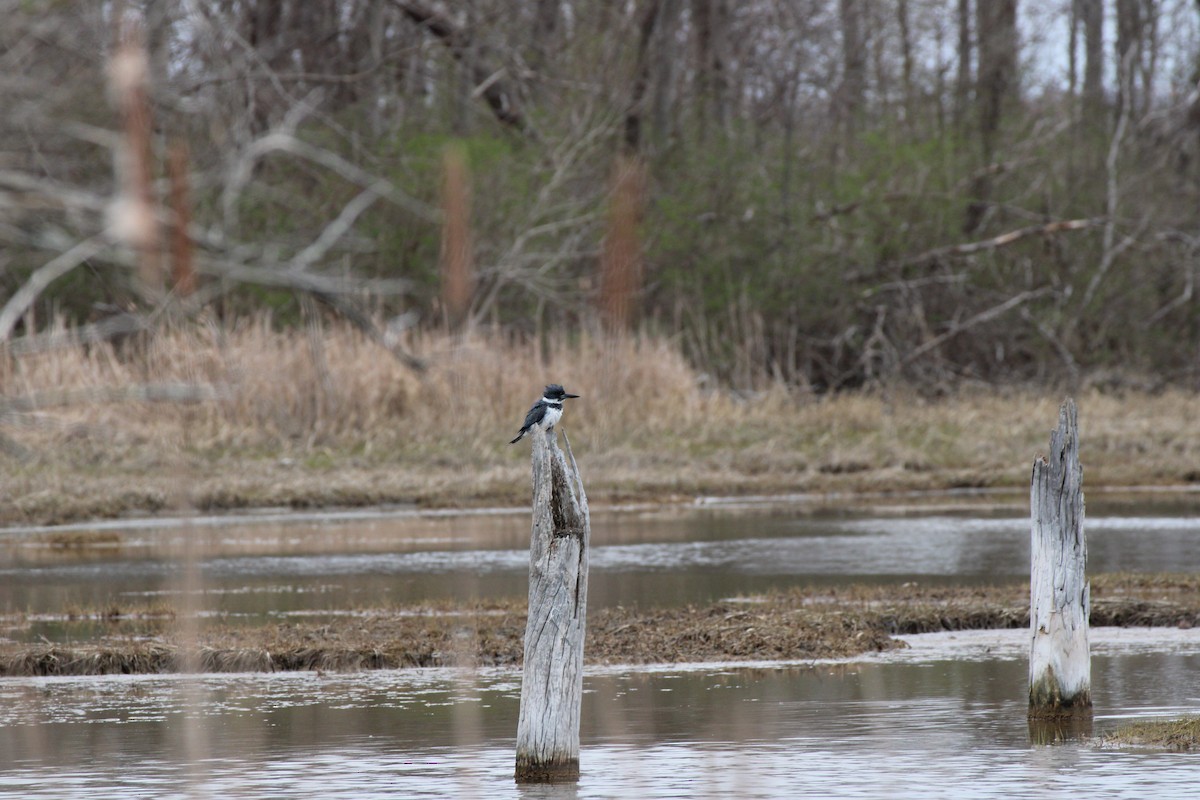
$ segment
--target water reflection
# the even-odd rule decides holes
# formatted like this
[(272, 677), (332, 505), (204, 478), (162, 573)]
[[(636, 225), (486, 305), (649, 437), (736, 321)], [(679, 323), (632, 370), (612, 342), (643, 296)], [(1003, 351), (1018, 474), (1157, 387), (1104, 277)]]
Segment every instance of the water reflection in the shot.
[[(333, 675), (310, 674), (18, 680), (0, 682), (0, 792), (32, 797), (173, 795), (188, 785), (199, 796), (257, 797), (320, 796), (485, 797), (717, 796), (760, 797), (1005, 797), (1055, 790), (1071, 796), (1187, 796), (1200, 778), (1200, 760), (1158, 753), (1097, 751), (1079, 742), (1049, 748), (1032, 746), (1025, 716), (1026, 665), (1020, 659), (996, 659), (620, 673), (593, 670), (585, 680), (582, 777), (578, 786), (518, 789), (511, 781), (519, 687), (512, 673), (420, 670)], [(1127, 715), (1197, 711), (1200, 697), (1184, 703), (1177, 678), (1200, 671), (1200, 655), (1148, 654), (1094, 658), (1097, 734)], [(187, 758), (189, 723), (203, 738), (204, 759)]]
[[(180, 554), (193, 551), (202, 580), (197, 604), (204, 613), (254, 616), (414, 603), (432, 599), (523, 597), (527, 586), (528, 517), (524, 514), (423, 517), (362, 513), (317, 521), (270, 520), (231, 526), (173, 524), (162, 528), (106, 526), (98, 533), (120, 545), (97, 549), (53, 545), (46, 530), (0, 533), (0, 612), (25, 614), (118, 604), (183, 606)], [(918, 581), (925, 584), (1022, 580), (1028, 573), (1028, 521), (1012, 509), (927, 516), (893, 513), (869, 516), (798, 509), (695, 509), (595, 513), (589, 607), (707, 602), (725, 597), (799, 585)], [(1200, 571), (1200, 517), (1097, 516), (1087, 519), (1090, 571)], [(87, 537), (81, 527), (70, 535)]]
[(1029, 737), (1030, 742), (1037, 745), (1052, 745), (1085, 739), (1093, 735), (1094, 725), (1094, 718), (1088, 713), (1071, 718), (1055, 719), (1036, 719), (1032, 718), (1028, 719)]

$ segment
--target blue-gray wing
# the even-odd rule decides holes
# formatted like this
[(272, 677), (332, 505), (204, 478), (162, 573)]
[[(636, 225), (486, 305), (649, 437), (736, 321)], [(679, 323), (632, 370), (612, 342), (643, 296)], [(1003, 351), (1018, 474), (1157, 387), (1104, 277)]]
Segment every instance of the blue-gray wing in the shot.
[(540, 421), (542, 414), (539, 402), (534, 404), (527, 413), (523, 425), (522, 430), (527, 430)]
[(525, 418), (523, 426), (514, 439), (510, 441), (510, 444), (514, 444), (522, 439), (527, 432), (538, 422), (540, 421), (542, 412), (540, 408), (540, 401), (530, 409)]

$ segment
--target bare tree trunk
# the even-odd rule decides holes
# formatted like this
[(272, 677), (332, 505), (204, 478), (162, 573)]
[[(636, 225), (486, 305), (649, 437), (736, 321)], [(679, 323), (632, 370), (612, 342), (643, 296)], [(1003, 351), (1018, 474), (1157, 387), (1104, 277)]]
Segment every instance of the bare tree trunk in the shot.
[(1117, 17), (1118, 107), (1128, 104), (1129, 109), (1134, 108), (1133, 81), (1120, 79), (1125, 70), (1132, 71), (1139, 62), (1143, 33), (1143, 13), (1141, 0), (1117, 0)]
[(897, 19), (899, 28), (902, 59), (902, 80), (904, 97), (905, 121), (907, 125), (912, 126), (915, 122), (915, 102), (913, 78), (913, 61), (912, 40), (909, 7), (907, 0), (898, 0), (897, 7)]
[(648, 112), (651, 123), (655, 149), (660, 151), (669, 145), (675, 133), (677, 121), (671, 113), (671, 107), (675, 101), (675, 77), (680, 67), (681, 55), (678, 51), (678, 41), (675, 35), (682, 6), (681, 0), (662, 0), (654, 35), (652, 50), (644, 55), (648, 60), (646, 67), (650, 84), (648, 104)]
[(1139, 116), (1145, 116), (1150, 110), (1154, 96), (1154, 87), (1160, 52), (1160, 40), (1158, 25), (1161, 14), (1161, 5), (1153, 0), (1144, 0), (1141, 31), (1141, 49), (1144, 56), (1141, 60), (1142, 102)]
[(857, 118), (862, 110), (865, 100), (867, 58), (864, 25), (864, 11), (861, 0), (839, 0), (839, 16), (842, 34), (842, 85), (839, 93), (838, 116), (852, 133)]
[[(242, 36), (270, 71), (275, 72), (286, 59), (286, 48), (283, 41), (283, 3), (259, 0), (246, 4), (243, 8), (244, 17), (241, 21)], [(268, 129), (281, 101), (270, 82), (251, 83), (248, 87), (251, 116), (251, 130), (256, 133)]]
[(648, 0), (642, 10), (639, 25), (638, 46), (630, 97), (624, 120), (623, 133), (623, 144), (626, 152), (632, 154), (639, 153), (643, 145), (643, 128), (646, 111), (645, 106), (647, 93), (650, 82), (650, 49), (663, 7), (663, 0)]
[(957, 14), (958, 46), (953, 115), (956, 127), (961, 126), (966, 118), (972, 84), (972, 56), (971, 11), (970, 0), (958, 0)]
[(1090, 116), (1104, 106), (1103, 84), (1102, 80), (1104, 56), (1103, 39), (1103, 0), (1077, 0), (1084, 30), (1085, 62), (1084, 69), (1083, 92), (1085, 114)]
[[(994, 156), (1002, 117), (1005, 109), (1017, 96), (1017, 0), (987, 0), (976, 3), (976, 14), (979, 57), (976, 101), (979, 108), (981, 146), (984, 165), (990, 164)], [(981, 225), (990, 202), (991, 188), (991, 172), (985, 168), (973, 183), (974, 200), (968, 208), (964, 230), (969, 233), (977, 231)]]
[(560, 0), (538, 0), (534, 5), (534, 19), (531, 28), (530, 65), (536, 71), (543, 71), (550, 63), (550, 59), (555, 49), (555, 39), (559, 26), (559, 20), (561, 15)]
[(710, 115), (721, 129), (726, 126), (728, 113), (727, 104), (727, 77), (725, 73), (725, 55), (723, 51), (724, 38), (728, 20), (728, 13), (723, 0), (693, 0), (692, 7), (696, 36), (698, 64), (697, 74), (700, 109), (701, 139), (705, 137)]
[(1051, 435), (1049, 456), (1034, 461), (1031, 486), (1031, 625), (1029, 716), (1033, 718), (1059, 718), (1091, 715), (1089, 638), (1090, 586), (1086, 579), (1086, 537), (1083, 529), (1084, 501), (1082, 490), (1082, 469), (1079, 461), (1077, 411), (1073, 400), (1069, 399), (1060, 406), (1058, 427)]
[(1078, 46), (1078, 29), (1082, 23), (1081, 12), (1081, 0), (1072, 0), (1070, 10), (1068, 48), (1068, 84), (1069, 94), (1072, 98), (1076, 97), (1078, 86), (1077, 52)]
[(517, 738), (515, 778), (519, 782), (547, 782), (577, 780), (579, 775), (579, 739), (590, 534), (590, 516), (585, 491), (569, 443), (564, 433), (570, 465), (557, 445), (554, 432), (535, 431), (532, 436), (533, 515), (530, 555), (529, 612), (525, 639), (523, 676)]
[(994, 149), (995, 139), (1006, 104), (1017, 96), (1017, 0), (992, 0), (988, 2), (979, 2), (976, 7), (979, 50), (977, 100), (979, 106), (985, 158), (990, 159)]

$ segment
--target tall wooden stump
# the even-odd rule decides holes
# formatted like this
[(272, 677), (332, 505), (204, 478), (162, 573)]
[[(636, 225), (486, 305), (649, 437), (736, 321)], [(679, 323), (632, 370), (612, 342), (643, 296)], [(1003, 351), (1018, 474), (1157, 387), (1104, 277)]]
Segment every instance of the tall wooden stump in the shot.
[(1051, 435), (1049, 456), (1034, 460), (1031, 489), (1031, 629), (1029, 717), (1043, 719), (1082, 717), (1091, 715), (1089, 639), (1090, 587), (1085, 577), (1086, 540), (1083, 528), (1084, 510), (1078, 444), (1077, 409), (1070, 398), (1060, 406), (1058, 428)]
[(574, 780), (579, 778), (579, 740), (590, 530), (590, 518), (585, 491), (565, 432), (564, 439), (570, 459), (569, 466), (553, 435), (535, 431), (532, 437), (533, 517), (530, 553), (529, 608), (524, 647), (524, 665), (517, 739), (515, 777), (518, 782), (548, 782)]

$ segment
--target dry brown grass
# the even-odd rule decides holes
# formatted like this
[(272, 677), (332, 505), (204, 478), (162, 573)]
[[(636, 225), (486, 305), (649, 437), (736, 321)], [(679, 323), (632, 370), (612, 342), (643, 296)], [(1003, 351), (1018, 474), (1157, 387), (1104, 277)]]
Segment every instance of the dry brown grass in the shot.
[[(310, 506), (413, 502), (445, 506), (527, 502), (527, 452), (505, 444), (543, 384), (558, 381), (584, 397), (573, 402), (564, 421), (596, 500), (684, 498), (704, 494), (878, 490), (1027, 485), (1031, 459), (1046, 446), (1061, 396), (1054, 392), (969, 390), (934, 402), (901, 390), (820, 397), (770, 388), (751, 397), (708, 388), (671, 342), (661, 338), (560, 336), (545, 350), (528, 341), (482, 333), (461, 337), (411, 332), (404, 345), (433, 365), (423, 377), (414, 374), (358, 332), (341, 325), (326, 325), (313, 335), (277, 329), (262, 316), (223, 328), (205, 324), (170, 328), (118, 350), (105, 345), (13, 357), (0, 366), (0, 403), (40, 396), (38, 410), (0, 413), (0, 432), (36, 456), (24, 466), (9, 458), (0, 474), (5, 520), (52, 521), (144, 511), (272, 505)], [(1078, 396), (1086, 485), (1181, 484), (1200, 481), (1200, 397), (1180, 391), (1121, 396), (1089, 391)], [(81, 393), (146, 384), (196, 384), (216, 395), (211, 403), (59, 402)]]

